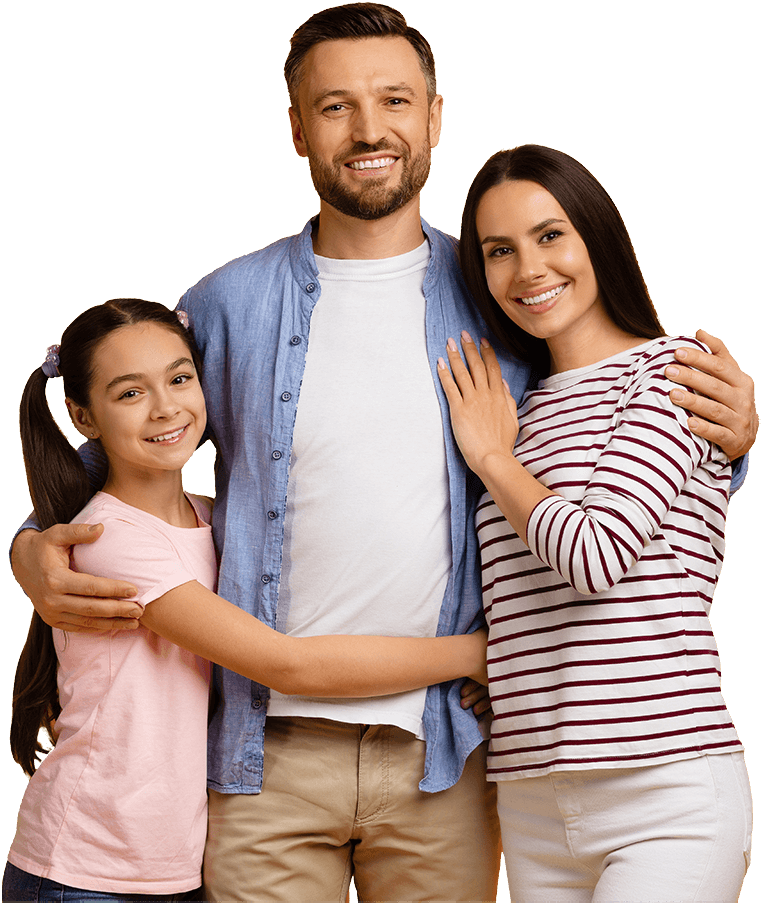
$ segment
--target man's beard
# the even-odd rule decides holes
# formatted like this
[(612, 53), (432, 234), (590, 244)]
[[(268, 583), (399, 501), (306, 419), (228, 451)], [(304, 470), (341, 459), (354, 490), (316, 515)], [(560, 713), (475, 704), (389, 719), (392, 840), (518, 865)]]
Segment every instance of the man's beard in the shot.
[[(420, 193), (427, 179), (430, 167), (431, 149), (427, 139), (425, 146), (416, 157), (411, 157), (407, 149), (401, 151), (393, 148), (389, 142), (382, 141), (374, 145), (356, 144), (349, 152), (336, 157), (329, 166), (309, 153), (309, 164), (314, 187), (321, 199), (342, 214), (364, 220), (374, 220), (383, 218), (399, 210)], [(386, 179), (369, 180), (355, 190), (351, 190), (341, 182), (339, 174), (346, 160), (360, 155), (389, 151), (398, 157), (394, 166), (403, 166), (402, 177), (396, 188), (387, 188)]]

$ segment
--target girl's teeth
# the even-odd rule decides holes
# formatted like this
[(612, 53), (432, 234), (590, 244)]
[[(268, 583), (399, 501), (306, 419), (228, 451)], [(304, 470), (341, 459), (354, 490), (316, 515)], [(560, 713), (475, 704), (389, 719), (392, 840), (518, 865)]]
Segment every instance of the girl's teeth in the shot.
[(524, 305), (536, 305), (547, 301), (558, 295), (566, 286), (566, 284), (536, 296), (517, 299)]
[(151, 438), (147, 441), (152, 442), (158, 442), (165, 441), (171, 439), (177, 438), (181, 434), (185, 428), (181, 428), (168, 434)]

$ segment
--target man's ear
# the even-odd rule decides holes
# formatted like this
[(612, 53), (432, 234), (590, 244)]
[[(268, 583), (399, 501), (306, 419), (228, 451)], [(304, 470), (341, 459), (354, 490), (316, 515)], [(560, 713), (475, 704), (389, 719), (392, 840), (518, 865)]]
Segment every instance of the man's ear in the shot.
[(432, 101), (429, 110), (429, 134), (430, 146), (433, 148), (437, 146), (440, 138), (442, 123), (442, 113), (443, 99), (441, 95), (436, 95)]
[(290, 107), (288, 111), (291, 125), (292, 138), (296, 152), (299, 156), (304, 157), (308, 156), (307, 148), (303, 133), (302, 125), (298, 113), (294, 107)]
[(66, 397), (66, 405), (72, 423), (79, 433), (88, 439), (97, 438), (97, 431), (93, 423), (87, 410)]

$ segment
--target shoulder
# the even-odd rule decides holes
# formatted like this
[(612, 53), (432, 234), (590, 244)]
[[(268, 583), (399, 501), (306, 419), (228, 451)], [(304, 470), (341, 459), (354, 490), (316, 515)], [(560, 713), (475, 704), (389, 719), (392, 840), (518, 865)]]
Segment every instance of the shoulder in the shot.
[(211, 524), (213, 508), (214, 508), (214, 499), (210, 497), (187, 493), (187, 496), (193, 506), (197, 516), (200, 520), (206, 524)]
[(76, 517), (73, 522), (101, 523), (105, 530), (94, 543), (75, 546), (72, 551), (72, 560), (78, 569), (94, 573), (93, 568), (106, 567), (106, 574), (113, 575), (115, 567), (125, 567), (130, 560), (154, 560), (167, 557), (176, 557), (173, 545), (160, 520), (107, 494), (98, 493)]
[(675, 353), (677, 349), (685, 347), (694, 347), (704, 351), (710, 351), (707, 347), (693, 337), (677, 335), (661, 337), (650, 342), (645, 346), (632, 351), (632, 364), (630, 370), (630, 379), (636, 381), (651, 377), (656, 382), (669, 382), (664, 374), (664, 369), (675, 361)]
[[(138, 601), (146, 602), (155, 597), (157, 587), (176, 585), (184, 581), (197, 578), (192, 563), (205, 557), (213, 557), (211, 529), (179, 531), (151, 515), (134, 508), (107, 494), (98, 494), (77, 518), (84, 517), (92, 523), (102, 523), (104, 527), (102, 535), (92, 543), (73, 546), (71, 560), (76, 571), (128, 581), (138, 588)], [(204, 517), (203, 506), (195, 501), (200, 515)]]
[(705, 351), (709, 351), (708, 347), (692, 336), (677, 335), (675, 336), (665, 336), (654, 340), (643, 350), (642, 354), (645, 359), (651, 359), (659, 357), (673, 357), (676, 350), (683, 347), (693, 347)]
[(184, 294), (178, 307), (188, 311), (192, 315), (207, 310), (208, 306), (223, 301), (228, 302), (236, 297), (236, 293), (242, 293), (248, 302), (252, 298), (246, 293), (260, 284), (271, 281), (274, 275), (282, 271), (284, 264), (295, 254), (300, 254), (305, 240), (306, 227), (301, 234), (282, 238), (263, 248), (236, 258), (224, 264), (204, 277)]
[(428, 239), (434, 255), (441, 258), (445, 263), (459, 267), (459, 243), (456, 238), (434, 227), (422, 220), (422, 226), (424, 233)]

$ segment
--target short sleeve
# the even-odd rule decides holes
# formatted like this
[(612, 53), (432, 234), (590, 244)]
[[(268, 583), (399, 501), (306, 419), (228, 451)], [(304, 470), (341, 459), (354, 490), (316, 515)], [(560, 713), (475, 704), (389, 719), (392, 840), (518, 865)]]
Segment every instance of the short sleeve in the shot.
[(104, 529), (102, 536), (92, 544), (83, 544), (73, 548), (72, 565), (76, 571), (126, 581), (135, 585), (138, 589), (137, 602), (146, 605), (178, 586), (197, 578), (183, 562), (178, 551), (169, 538), (151, 524), (132, 522), (122, 518), (100, 516)]

